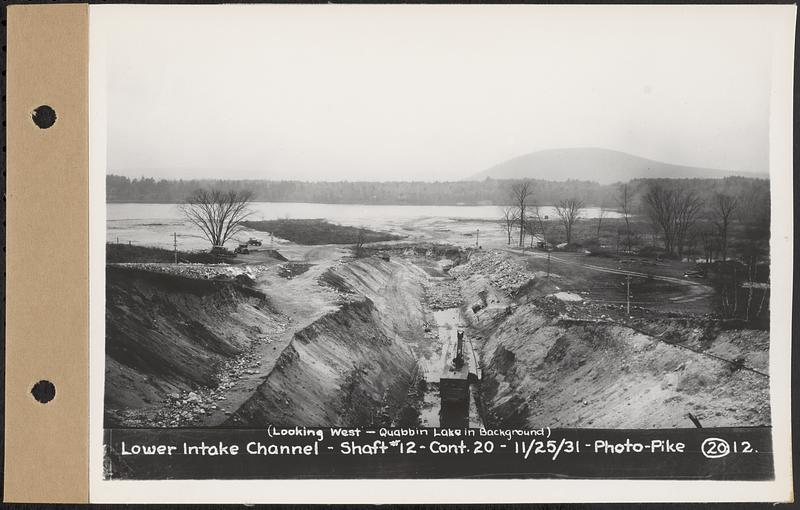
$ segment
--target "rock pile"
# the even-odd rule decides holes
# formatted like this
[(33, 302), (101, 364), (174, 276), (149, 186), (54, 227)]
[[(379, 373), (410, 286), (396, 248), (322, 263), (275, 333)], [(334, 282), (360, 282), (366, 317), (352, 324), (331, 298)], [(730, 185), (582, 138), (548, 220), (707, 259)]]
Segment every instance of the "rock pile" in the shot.
[(510, 296), (535, 278), (535, 274), (525, 269), (521, 263), (498, 250), (490, 250), (485, 252), (473, 252), (469, 260), (465, 263), (450, 270), (450, 274), (461, 280), (469, 278), (473, 274), (485, 275), (495, 287), (504, 291)]
[(448, 279), (437, 279), (428, 281), (425, 285), (425, 291), (428, 303), (433, 310), (439, 310), (458, 307), (462, 305), (463, 299), (461, 293), (460, 286), (456, 280)]
[(142, 270), (151, 272), (167, 274), (197, 279), (212, 279), (221, 277), (234, 278), (244, 275), (250, 278), (254, 279), (269, 269), (271, 266), (262, 264), (244, 265), (214, 264), (190, 263), (169, 264), (149, 263), (115, 263), (110, 265)]
[[(557, 294), (575, 294), (563, 292), (542, 297), (536, 298), (532, 301), (540, 312), (552, 317), (556, 317), (560, 319), (605, 322), (626, 322), (631, 318), (626, 313), (626, 308), (624, 304), (607, 304), (594, 302), (587, 298), (581, 300), (571, 299), (560, 299)], [(654, 312), (639, 306), (631, 306), (631, 314), (639, 317), (652, 316)]]

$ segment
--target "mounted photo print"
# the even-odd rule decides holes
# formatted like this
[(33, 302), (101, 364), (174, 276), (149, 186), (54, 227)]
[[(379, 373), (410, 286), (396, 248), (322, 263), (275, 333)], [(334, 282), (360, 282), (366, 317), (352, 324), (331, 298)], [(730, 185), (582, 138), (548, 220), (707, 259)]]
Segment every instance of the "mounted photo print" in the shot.
[[(179, 6), (175, 7), (92, 6), (91, 98), (92, 145), (93, 292), (99, 325), (93, 340), (93, 489), (102, 501), (205, 501), (480, 502), (495, 493), (501, 501), (600, 500), (724, 500), (736, 497), (737, 482), (748, 482), (748, 499), (787, 498), (789, 287), (791, 155), (774, 144), (773, 129), (790, 129), (775, 91), (790, 88), (793, 7), (323, 6)], [(580, 488), (593, 479), (626, 485), (625, 494)]]
[[(88, 174), (88, 267), (88, 499), (94, 503), (318, 503), (785, 502), (793, 499), (790, 397), (793, 215), (792, 119), (795, 7), (788, 5), (176, 5), (88, 5)], [(56, 104), (35, 111), (30, 137), (64, 128), (72, 117)], [(67, 388), (54, 381), (55, 403)]]

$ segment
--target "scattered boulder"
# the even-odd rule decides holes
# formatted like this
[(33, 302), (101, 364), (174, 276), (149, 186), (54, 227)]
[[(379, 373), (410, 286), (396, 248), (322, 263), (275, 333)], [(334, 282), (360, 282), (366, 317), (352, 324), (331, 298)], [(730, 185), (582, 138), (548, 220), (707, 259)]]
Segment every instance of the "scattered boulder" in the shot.
[(433, 310), (439, 310), (451, 308), (460, 307), (463, 301), (460, 286), (456, 280), (450, 279), (438, 279), (429, 281), (425, 286), (425, 290), (428, 302), (430, 306)]

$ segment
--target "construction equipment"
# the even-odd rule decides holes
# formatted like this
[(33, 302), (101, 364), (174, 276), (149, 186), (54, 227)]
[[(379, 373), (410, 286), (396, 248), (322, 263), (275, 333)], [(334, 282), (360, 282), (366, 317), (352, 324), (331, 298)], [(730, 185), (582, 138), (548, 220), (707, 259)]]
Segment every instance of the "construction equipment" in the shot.
[(440, 394), (443, 403), (466, 405), (469, 400), (469, 379), (470, 367), (469, 360), (464, 355), (464, 330), (458, 329), (456, 335), (456, 341), (444, 346), (446, 350), (444, 358), (445, 362), (442, 370), (442, 374), (440, 380)]
[(461, 368), (464, 363), (463, 352), (463, 348), (464, 338), (463, 340), (464, 330), (457, 330), (457, 337), (456, 354), (453, 360), (454, 366), (457, 368)]
[(220, 245), (214, 245), (209, 253), (219, 260), (226, 259), (230, 259), (236, 257), (236, 253), (229, 250)]

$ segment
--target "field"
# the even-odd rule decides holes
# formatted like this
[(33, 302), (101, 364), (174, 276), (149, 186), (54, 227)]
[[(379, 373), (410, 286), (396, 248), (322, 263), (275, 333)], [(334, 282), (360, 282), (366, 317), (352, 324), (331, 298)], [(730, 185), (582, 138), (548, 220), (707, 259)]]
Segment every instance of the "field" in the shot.
[(243, 223), (245, 227), (256, 231), (268, 233), (291, 242), (304, 245), (343, 244), (367, 243), (396, 240), (401, 237), (364, 228), (359, 228), (334, 224), (322, 219), (279, 219), (266, 221), (247, 221)]
[(144, 246), (110, 243), (106, 243), (106, 261), (109, 263), (174, 263), (177, 254), (177, 262), (200, 263), (214, 263), (219, 261), (207, 252), (201, 251), (197, 252), (173, 251), (161, 248)]

